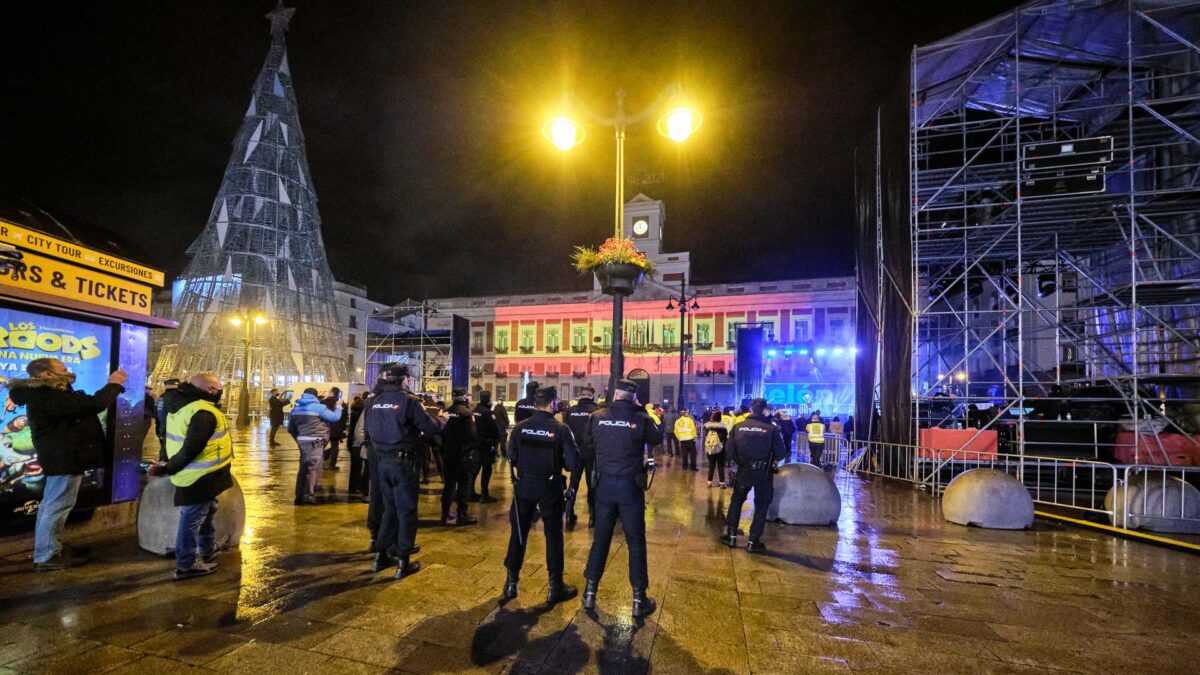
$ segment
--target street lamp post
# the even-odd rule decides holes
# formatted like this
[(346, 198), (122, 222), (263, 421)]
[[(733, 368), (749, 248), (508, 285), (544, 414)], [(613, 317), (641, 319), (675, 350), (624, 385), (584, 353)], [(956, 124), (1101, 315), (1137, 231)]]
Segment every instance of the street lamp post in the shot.
[[(665, 89), (649, 107), (633, 116), (625, 112), (625, 92), (622, 88), (616, 92), (616, 112), (611, 118), (597, 114), (572, 95), (567, 94), (567, 100), (585, 113), (594, 123), (613, 128), (616, 148), (614, 210), (614, 239), (623, 239), (624, 183), (624, 156), (626, 126), (646, 121), (657, 111), (669, 107), (658, 120), (657, 127), (660, 134), (678, 143), (685, 141), (701, 126), (702, 118), (697, 110), (682, 104), (679, 85), (671, 85)], [(624, 375), (623, 342), (623, 310), (624, 294), (613, 292), (613, 342), (610, 357), (610, 375), (607, 396), (611, 401), (617, 380)], [(582, 126), (569, 117), (560, 116), (552, 119), (543, 127), (543, 135), (560, 150), (567, 151), (583, 142), (586, 134)]]
[(267, 324), (267, 318), (260, 312), (251, 315), (247, 312), (243, 311), (230, 317), (230, 323), (236, 327), (244, 327), (242, 338), (243, 346), (243, 377), (239, 397), (239, 408), (236, 423), (238, 427), (246, 427), (250, 424), (249, 416), (250, 360), (249, 355), (255, 327)]
[(700, 307), (694, 295), (689, 299), (686, 290), (686, 279), (681, 279), (679, 297), (669, 301), (666, 311), (674, 311), (676, 301), (678, 305), (678, 310), (680, 314), (680, 343), (679, 374), (676, 407), (677, 412), (683, 408), (685, 403), (684, 390), (684, 372), (689, 333), (686, 332), (686, 318), (688, 313), (697, 311)]

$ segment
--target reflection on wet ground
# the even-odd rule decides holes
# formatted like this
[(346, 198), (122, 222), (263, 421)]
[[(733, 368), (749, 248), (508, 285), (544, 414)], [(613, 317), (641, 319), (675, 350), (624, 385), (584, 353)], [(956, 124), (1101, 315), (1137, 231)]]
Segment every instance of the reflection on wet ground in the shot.
[[(138, 550), (131, 530), (92, 543), (92, 564), (64, 572), (34, 575), (26, 555), (0, 561), (0, 672), (168, 673), (198, 668), (227, 672), (290, 673), (456, 672), (639, 673), (645, 672), (790, 673), (853, 669), (935, 672), (1044, 672), (1049, 668), (1085, 672), (1194, 672), (1189, 659), (1200, 621), (1195, 556), (1041, 522), (1030, 532), (983, 531), (942, 523), (936, 502), (908, 487), (840, 476), (845, 508), (837, 528), (767, 527), (768, 553), (754, 556), (716, 543), (728, 491), (706, 488), (703, 478), (665, 460), (651, 491), (647, 525), (652, 588), (661, 608), (644, 622), (631, 622), (625, 551), (618, 535), (595, 614), (582, 611), (578, 599), (549, 609), (545, 605), (544, 539), (532, 537), (519, 599), (499, 607), (508, 532), (505, 503), (476, 506), (482, 523), (468, 528), (423, 527), (420, 533), (422, 572), (400, 582), (369, 573), (364, 505), (346, 498), (347, 465), (323, 478), (331, 502), (310, 508), (291, 505), (297, 452), (292, 444), (267, 452), (261, 430), (244, 437), (236, 467), (247, 501), (247, 528), (241, 549), (226, 554), (217, 575), (185, 582), (171, 582), (171, 561)], [(567, 581), (580, 586), (591, 531), (581, 526), (566, 534)], [(422, 497), (423, 526), (438, 514), (435, 479)]]

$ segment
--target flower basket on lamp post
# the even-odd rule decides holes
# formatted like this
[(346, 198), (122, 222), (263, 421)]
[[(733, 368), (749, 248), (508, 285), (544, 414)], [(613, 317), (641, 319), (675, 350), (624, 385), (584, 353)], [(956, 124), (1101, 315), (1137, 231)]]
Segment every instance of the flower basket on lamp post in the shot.
[(623, 299), (634, 292), (645, 276), (654, 272), (654, 261), (647, 258), (645, 253), (638, 250), (631, 240), (616, 236), (608, 239), (597, 249), (586, 247), (577, 247), (571, 257), (578, 272), (595, 274), (603, 292), (613, 297), (613, 320), (612, 325), (613, 345), (610, 360), (610, 374), (607, 399), (611, 400), (616, 380), (624, 376), (622, 343), (623, 331)]

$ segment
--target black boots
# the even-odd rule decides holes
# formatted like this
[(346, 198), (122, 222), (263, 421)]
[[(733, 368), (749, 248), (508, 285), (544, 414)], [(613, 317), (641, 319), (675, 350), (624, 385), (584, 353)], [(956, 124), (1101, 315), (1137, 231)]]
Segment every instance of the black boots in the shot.
[(547, 604), (552, 605), (574, 598), (579, 593), (575, 587), (564, 584), (561, 575), (550, 577), (549, 587), (547, 595)]
[(459, 511), (457, 517), (456, 524), (460, 526), (467, 525), (473, 525), (479, 523), (478, 519), (470, 516), (464, 511)]
[(578, 522), (578, 518), (574, 511), (572, 510), (567, 512), (566, 517), (566, 526), (572, 527)]
[(588, 526), (590, 528), (595, 528), (595, 516), (593, 512), (589, 511)]
[(394, 575), (394, 579), (401, 579), (404, 577), (414, 574), (419, 571), (421, 566), (420, 562), (410, 562), (407, 554), (406, 556), (399, 558), (396, 571)]
[(632, 616), (635, 618), (642, 618), (651, 614), (656, 610), (656, 603), (654, 599), (647, 596), (645, 589), (634, 589), (633, 596)]
[(583, 608), (587, 610), (594, 610), (596, 603), (596, 598), (598, 587), (598, 583), (587, 578), (585, 586), (585, 589), (582, 601)]
[(766, 550), (766, 546), (761, 542), (759, 537), (755, 536), (750, 536), (747, 546), (747, 552), (754, 553), (762, 552)]
[(389, 567), (393, 564), (394, 558), (385, 551), (381, 551), (376, 553), (371, 570), (374, 574), (380, 572)]
[(737, 547), (737, 528), (726, 526), (724, 534), (720, 537), (719, 541), (724, 544), (732, 548)]
[(502, 601), (510, 601), (518, 595), (518, 574), (512, 570), (508, 570), (507, 579), (502, 592)]

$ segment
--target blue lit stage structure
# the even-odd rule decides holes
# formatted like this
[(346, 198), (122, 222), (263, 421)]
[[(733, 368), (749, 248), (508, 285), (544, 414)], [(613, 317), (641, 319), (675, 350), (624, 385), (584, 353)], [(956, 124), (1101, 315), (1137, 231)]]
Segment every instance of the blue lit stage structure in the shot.
[(860, 345), (869, 352), (860, 363), (859, 397), (881, 402), (884, 437), (907, 442), (920, 428), (957, 426), (998, 431), (1001, 451), (1162, 464), (1200, 463), (1200, 337), (1200, 58), (1200, 4), (1141, 0), (1079, 3), (1037, 0), (933, 44), (917, 47), (912, 54), (906, 153), (893, 151), (884, 132), (871, 170), (859, 170)]

